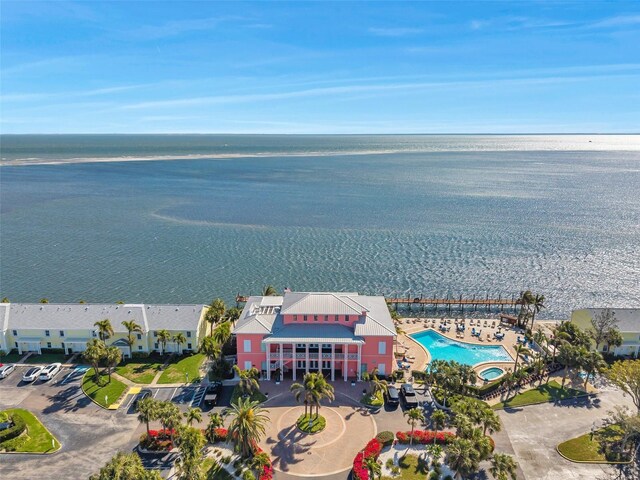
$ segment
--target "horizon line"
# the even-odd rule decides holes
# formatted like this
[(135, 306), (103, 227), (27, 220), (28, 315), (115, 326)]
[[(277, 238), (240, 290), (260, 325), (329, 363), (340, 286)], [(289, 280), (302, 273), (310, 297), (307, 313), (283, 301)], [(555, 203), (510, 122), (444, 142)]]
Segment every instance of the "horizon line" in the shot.
[(239, 133), (235, 132), (129, 132), (69, 132), (65, 133), (55, 132), (5, 133), (0, 133), (0, 136), (5, 136), (12, 135), (16, 136), (39, 135), (121, 135), (125, 136), (144, 135), (223, 135), (245, 136), (249, 135), (272, 136), (413, 136), (417, 135), (426, 136), (498, 136), (540, 135), (555, 136), (580, 135), (640, 135), (640, 131), (636, 132), (591, 132), (588, 131), (584, 132), (473, 132), (453, 132), (427, 133), (423, 132), (407, 133), (294, 133), (288, 133), (284, 132), (280, 133), (248, 132)]

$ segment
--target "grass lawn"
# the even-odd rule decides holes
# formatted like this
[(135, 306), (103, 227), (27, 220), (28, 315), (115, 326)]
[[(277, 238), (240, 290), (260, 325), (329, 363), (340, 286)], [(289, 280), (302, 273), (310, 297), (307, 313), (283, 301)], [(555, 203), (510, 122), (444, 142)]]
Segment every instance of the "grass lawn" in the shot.
[(425, 463), (419, 460), (417, 456), (408, 454), (404, 458), (400, 457), (399, 459), (400, 475), (393, 477), (382, 477), (382, 480), (424, 480), (428, 474), (429, 470)]
[(149, 357), (142, 359), (141, 358), (129, 359), (118, 365), (115, 370), (118, 374), (136, 383), (143, 384), (149, 384), (153, 379), (164, 363), (165, 359), (160, 358), (158, 355), (153, 355)]
[(0, 450), (16, 452), (43, 453), (51, 453), (58, 450), (61, 446), (58, 441), (31, 412), (21, 409), (10, 409), (3, 412), (12, 415), (16, 414), (24, 419), (27, 426), (27, 431), (20, 436), (4, 442), (0, 444)]
[(58, 362), (61, 363), (65, 363), (66, 359), (72, 357), (63, 353), (45, 353), (40, 355), (32, 355), (27, 359), (25, 363), (30, 364), (49, 364)]
[(190, 383), (200, 380), (200, 368), (206, 357), (202, 354), (195, 354), (186, 356), (175, 357), (174, 360), (163, 372), (157, 383), (161, 384), (182, 383), (186, 383), (186, 374), (188, 374), (189, 382)]
[[(302, 414), (297, 420), (296, 424), (298, 428), (304, 432), (312, 434), (320, 432), (326, 427), (326, 422), (325, 418), (321, 415), (315, 416), (315, 414), (311, 415), (307, 414)], [(311, 424), (308, 423), (311, 419)]]
[[(105, 373), (101, 375), (101, 383), (106, 384), (102, 386), (97, 385), (94, 381), (94, 371), (92, 367), (86, 373), (83, 378), (82, 387), (84, 393), (97, 403), (106, 408), (111, 404), (116, 402), (127, 389), (126, 385), (112, 377), (110, 382), (108, 381), (108, 377)], [(108, 397), (105, 403), (105, 395)]]
[(560, 384), (556, 381), (552, 381), (547, 384), (517, 395), (505, 402), (501, 402), (491, 407), (494, 409), (501, 409), (509, 407), (516, 407), (544, 403), (552, 401), (568, 399), (584, 394), (585, 391), (568, 388), (562, 389)]
[(375, 396), (372, 396), (368, 393), (362, 396), (360, 402), (365, 405), (376, 407), (380, 407), (384, 404), (384, 400), (382, 392), (377, 392)]
[(591, 432), (569, 440), (558, 445), (558, 451), (568, 459), (577, 462), (608, 463), (612, 463), (605, 455), (601, 447), (606, 438), (608, 441), (621, 439), (621, 428), (616, 425), (612, 425), (595, 431), (592, 439)]
[[(251, 400), (253, 401), (257, 401), (261, 403), (267, 400), (267, 397), (262, 392), (258, 391), (254, 392), (251, 396)], [(233, 391), (230, 403), (236, 403), (237, 400), (241, 395), (240, 389), (236, 386)]]
[(11, 353), (7, 355), (3, 356), (0, 357), (0, 363), (7, 364), (12, 363), (16, 363), (26, 354), (20, 354), (16, 353)]

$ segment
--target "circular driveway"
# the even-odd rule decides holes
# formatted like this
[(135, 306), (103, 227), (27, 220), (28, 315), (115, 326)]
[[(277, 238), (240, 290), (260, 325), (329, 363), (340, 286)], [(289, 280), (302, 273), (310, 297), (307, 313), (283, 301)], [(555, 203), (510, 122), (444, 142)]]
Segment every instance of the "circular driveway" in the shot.
[(297, 476), (324, 477), (350, 469), (355, 455), (363, 448), (367, 441), (377, 434), (376, 423), (367, 409), (349, 406), (322, 406), (319, 413), (324, 416), (327, 422), (326, 429), (316, 435), (307, 434), (297, 429), (296, 420), (304, 411), (304, 406), (293, 406), (289, 405), (264, 405), (268, 409), (271, 420), (261, 447), (271, 456), (274, 468), (278, 471)]

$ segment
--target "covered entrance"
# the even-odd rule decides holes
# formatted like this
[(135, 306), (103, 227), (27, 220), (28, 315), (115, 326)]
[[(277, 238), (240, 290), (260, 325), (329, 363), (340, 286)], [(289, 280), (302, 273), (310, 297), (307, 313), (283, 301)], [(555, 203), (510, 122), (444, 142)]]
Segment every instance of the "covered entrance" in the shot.
[(21, 337), (17, 339), (18, 349), (19, 355), (27, 352), (34, 352), (41, 355), (41, 342), (39, 337)]
[(131, 349), (127, 340), (123, 338), (121, 338), (112, 343), (111, 346), (113, 346), (117, 347), (121, 351), (123, 358), (131, 358)]

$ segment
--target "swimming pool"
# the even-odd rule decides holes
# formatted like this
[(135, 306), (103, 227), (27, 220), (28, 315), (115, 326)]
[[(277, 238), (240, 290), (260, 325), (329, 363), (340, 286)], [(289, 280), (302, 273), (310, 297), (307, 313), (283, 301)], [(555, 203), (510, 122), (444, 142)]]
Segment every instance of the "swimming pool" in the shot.
[(481, 371), (478, 376), (484, 380), (489, 381), (496, 379), (504, 374), (504, 370), (500, 368), (496, 367), (492, 367)]
[(409, 335), (428, 350), (433, 360), (454, 360), (462, 364), (473, 365), (485, 362), (509, 362), (513, 360), (505, 348), (499, 345), (479, 345), (460, 342), (443, 336), (433, 330), (428, 330), (414, 334)]

